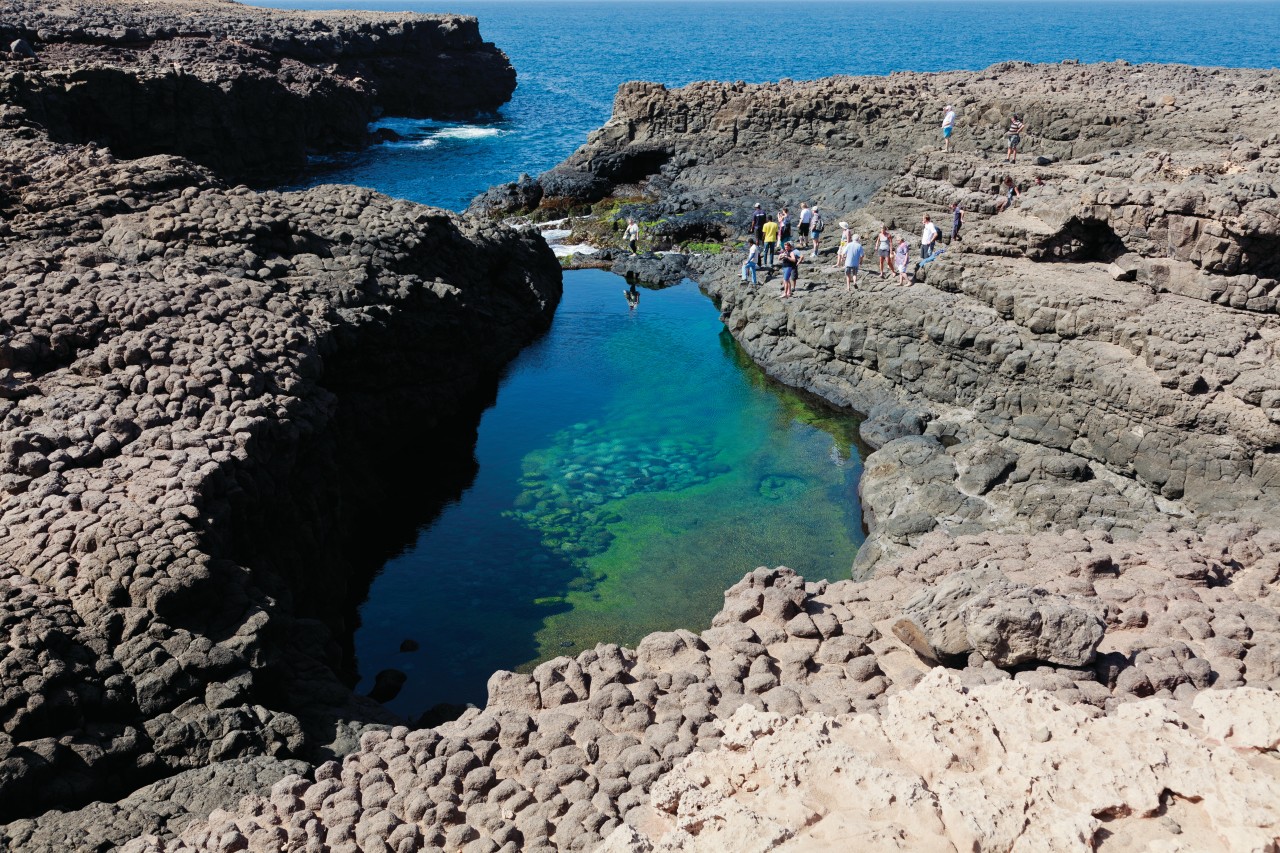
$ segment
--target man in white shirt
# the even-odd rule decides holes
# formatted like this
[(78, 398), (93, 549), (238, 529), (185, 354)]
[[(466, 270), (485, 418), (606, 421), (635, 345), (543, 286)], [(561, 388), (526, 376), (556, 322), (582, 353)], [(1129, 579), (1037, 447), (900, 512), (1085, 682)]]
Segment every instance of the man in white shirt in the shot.
[(934, 254), (939, 233), (937, 227), (933, 224), (929, 215), (925, 214), (923, 218), (924, 226), (922, 230), (921, 241), (921, 261), (926, 260)]
[(951, 136), (953, 131), (955, 119), (955, 112), (952, 105), (947, 105), (944, 109), (944, 116), (942, 124), (942, 133), (944, 141), (944, 152), (949, 152), (950, 148)]

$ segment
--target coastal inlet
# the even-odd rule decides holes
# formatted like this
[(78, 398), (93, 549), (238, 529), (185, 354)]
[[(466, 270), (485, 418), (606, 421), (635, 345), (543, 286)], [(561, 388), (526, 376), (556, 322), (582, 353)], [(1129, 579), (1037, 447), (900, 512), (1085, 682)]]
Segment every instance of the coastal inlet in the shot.
[(746, 571), (762, 564), (803, 566), (809, 578), (846, 578), (864, 535), (856, 492), (861, 465), (856, 418), (821, 406), (768, 380), (742, 353), (719, 321), (719, 310), (691, 281), (665, 290), (640, 290), (636, 308), (625, 297), (626, 281), (610, 273), (588, 270), (566, 273), (564, 297), (550, 332), (513, 363), (480, 427), (475, 448), (479, 471), (462, 496), (451, 503), (374, 579), (355, 639), (363, 692), (382, 669), (400, 670), (408, 679), (390, 707), (409, 717), (440, 703), (484, 702), (487, 677), (496, 669), (530, 669), (541, 661), (606, 642), (634, 643), (651, 631), (706, 627), (722, 602), (722, 592)]

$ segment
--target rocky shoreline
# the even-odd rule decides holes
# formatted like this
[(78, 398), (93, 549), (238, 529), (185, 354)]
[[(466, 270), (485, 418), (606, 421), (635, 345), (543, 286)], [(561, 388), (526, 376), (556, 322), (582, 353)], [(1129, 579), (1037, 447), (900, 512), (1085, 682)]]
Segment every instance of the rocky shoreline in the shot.
[[(472, 213), (577, 209), (631, 195), (678, 239), (731, 239), (751, 202), (819, 201), (868, 235), (879, 222), (913, 233), (921, 213), (960, 199), (970, 213), (964, 244), (919, 271), (909, 289), (872, 281), (846, 297), (834, 270), (805, 270), (801, 298), (780, 303), (776, 283), (742, 289), (731, 254), (688, 259), (744, 349), (776, 378), (869, 414), (863, 496), (872, 534), (850, 581), (809, 583), (788, 568), (759, 568), (730, 589), (711, 629), (650, 635), (634, 650), (607, 645), (490, 679), (490, 703), (436, 729), (401, 726), (342, 687), (329, 608), (353, 579), (341, 556), (342, 527), (377, 505), (380, 468), (413, 454), (419, 428), (474, 414), (499, 367), (547, 323), (558, 296), (558, 267), (548, 247), (504, 227), (334, 186), (298, 193), (252, 193), (176, 156), (121, 161), (101, 146), (52, 139), (26, 109), (4, 106), (0, 385), (4, 501), (0, 505), (0, 721), (0, 801), (8, 811), (0, 842), (17, 849), (232, 850), (656, 850), (875, 849), (1273, 849), (1280, 834), (1280, 631), (1276, 448), (1280, 445), (1275, 256), (1280, 74), (1165, 67), (1005, 65), (984, 72), (750, 85), (623, 86), (611, 121), (561, 168), (478, 198)], [(991, 158), (1011, 90), (1040, 129), (1043, 164), (1006, 167)], [(943, 158), (918, 105), (948, 99), (960, 105), (958, 151)], [(1006, 173), (1045, 182), (1009, 212), (996, 212), (994, 190)], [(635, 275), (674, 263), (627, 259)], [(73, 813), (39, 810), (104, 798)]]
[[(506, 57), (480, 42), (474, 19), (409, 15), (281, 13), (225, 4), (8, 4), (0, 28), (29, 48), (0, 57), (0, 760), (0, 848), (29, 850), (109, 849), (142, 832), (163, 832), (292, 772), (353, 748), (364, 727), (399, 722), (375, 702), (351, 694), (342, 645), (369, 569), (351, 558), (357, 530), (365, 548), (414, 472), (460, 489), (472, 472), (450, 457), (491, 399), (504, 364), (548, 326), (560, 293), (560, 266), (537, 237), (352, 187), (326, 186), (298, 193), (255, 192), (227, 181), (270, 171), (311, 149), (343, 142), (312, 122), (289, 128), (283, 117), (313, 115), (361, 131), (373, 109), (432, 110), (439, 105), (405, 90), (492, 70), (493, 89), (477, 78), (476, 93), (492, 108), (508, 96)], [(84, 96), (125, 118), (146, 113), (167, 122), (159, 101), (187, 88), (192, 74), (200, 80), (202, 122), (186, 124), (182, 141), (157, 132), (145, 142), (165, 152), (148, 156), (111, 128), (66, 122)], [(264, 125), (239, 148), (226, 144), (227, 118)], [(369, 64), (396, 84), (347, 77)], [(174, 54), (173, 67), (153, 62), (157, 50)], [(197, 165), (201, 151), (228, 153)], [(263, 102), (258, 83), (278, 87)]]
[(308, 153), (367, 145), (369, 122), (381, 114), (444, 118), (494, 110), (509, 99), (516, 86), (515, 71), (503, 53), (481, 38), (475, 17), (369, 12), (296, 12), (255, 8), (226, 0), (119, 2), (7, 0), (0, 7), (0, 49), (21, 46), (7, 57), (0, 86), (0, 102), (22, 107), (56, 142), (96, 142), (124, 159), (162, 154), (179, 155), (216, 170), (225, 181), (277, 186), (305, 166)]

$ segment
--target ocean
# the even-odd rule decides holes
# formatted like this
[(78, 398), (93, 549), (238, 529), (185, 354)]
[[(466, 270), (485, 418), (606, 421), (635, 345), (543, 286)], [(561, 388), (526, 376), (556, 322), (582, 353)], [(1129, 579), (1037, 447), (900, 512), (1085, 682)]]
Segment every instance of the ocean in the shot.
[(518, 87), (512, 101), (492, 116), (462, 124), (388, 118), (381, 123), (399, 132), (405, 139), (321, 159), (297, 186), (328, 182), (355, 183), (418, 202), (461, 211), (477, 193), (527, 172), (534, 176), (563, 160), (609, 117), (615, 90), (625, 80), (648, 80), (675, 86), (706, 79), (753, 82), (817, 78), (836, 74), (881, 75), (900, 70), (928, 71), (983, 68), (1006, 59), (1051, 63), (1059, 60), (1155, 62), (1263, 68), (1280, 67), (1280, 2), (1156, 2), (960, 0), (774, 2), (714, 0), (483, 0), (468, 2), (313, 2), (262, 3), (280, 8), (350, 8), (477, 15), (482, 35), (506, 52), (518, 72)]

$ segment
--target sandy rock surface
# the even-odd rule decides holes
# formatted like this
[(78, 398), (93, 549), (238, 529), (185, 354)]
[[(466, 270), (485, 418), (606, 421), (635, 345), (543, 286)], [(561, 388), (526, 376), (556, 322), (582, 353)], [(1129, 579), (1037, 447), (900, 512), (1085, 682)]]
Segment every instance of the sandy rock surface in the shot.
[(1225, 700), (1189, 709), (1154, 699), (1129, 705), (1115, 715), (1093, 718), (1042, 693), (1010, 682), (967, 688), (954, 676), (939, 668), (912, 689), (893, 696), (880, 716), (787, 716), (742, 708), (728, 720), (718, 749), (688, 757), (652, 787), (649, 804), (609, 835), (599, 853), (640, 853), (644, 851), (833, 851), (850, 849), (922, 851), (1269, 850), (1280, 829), (1280, 762), (1273, 751), (1222, 740), (1220, 732), (1280, 710), (1280, 693), (1247, 690), (1203, 694)]

